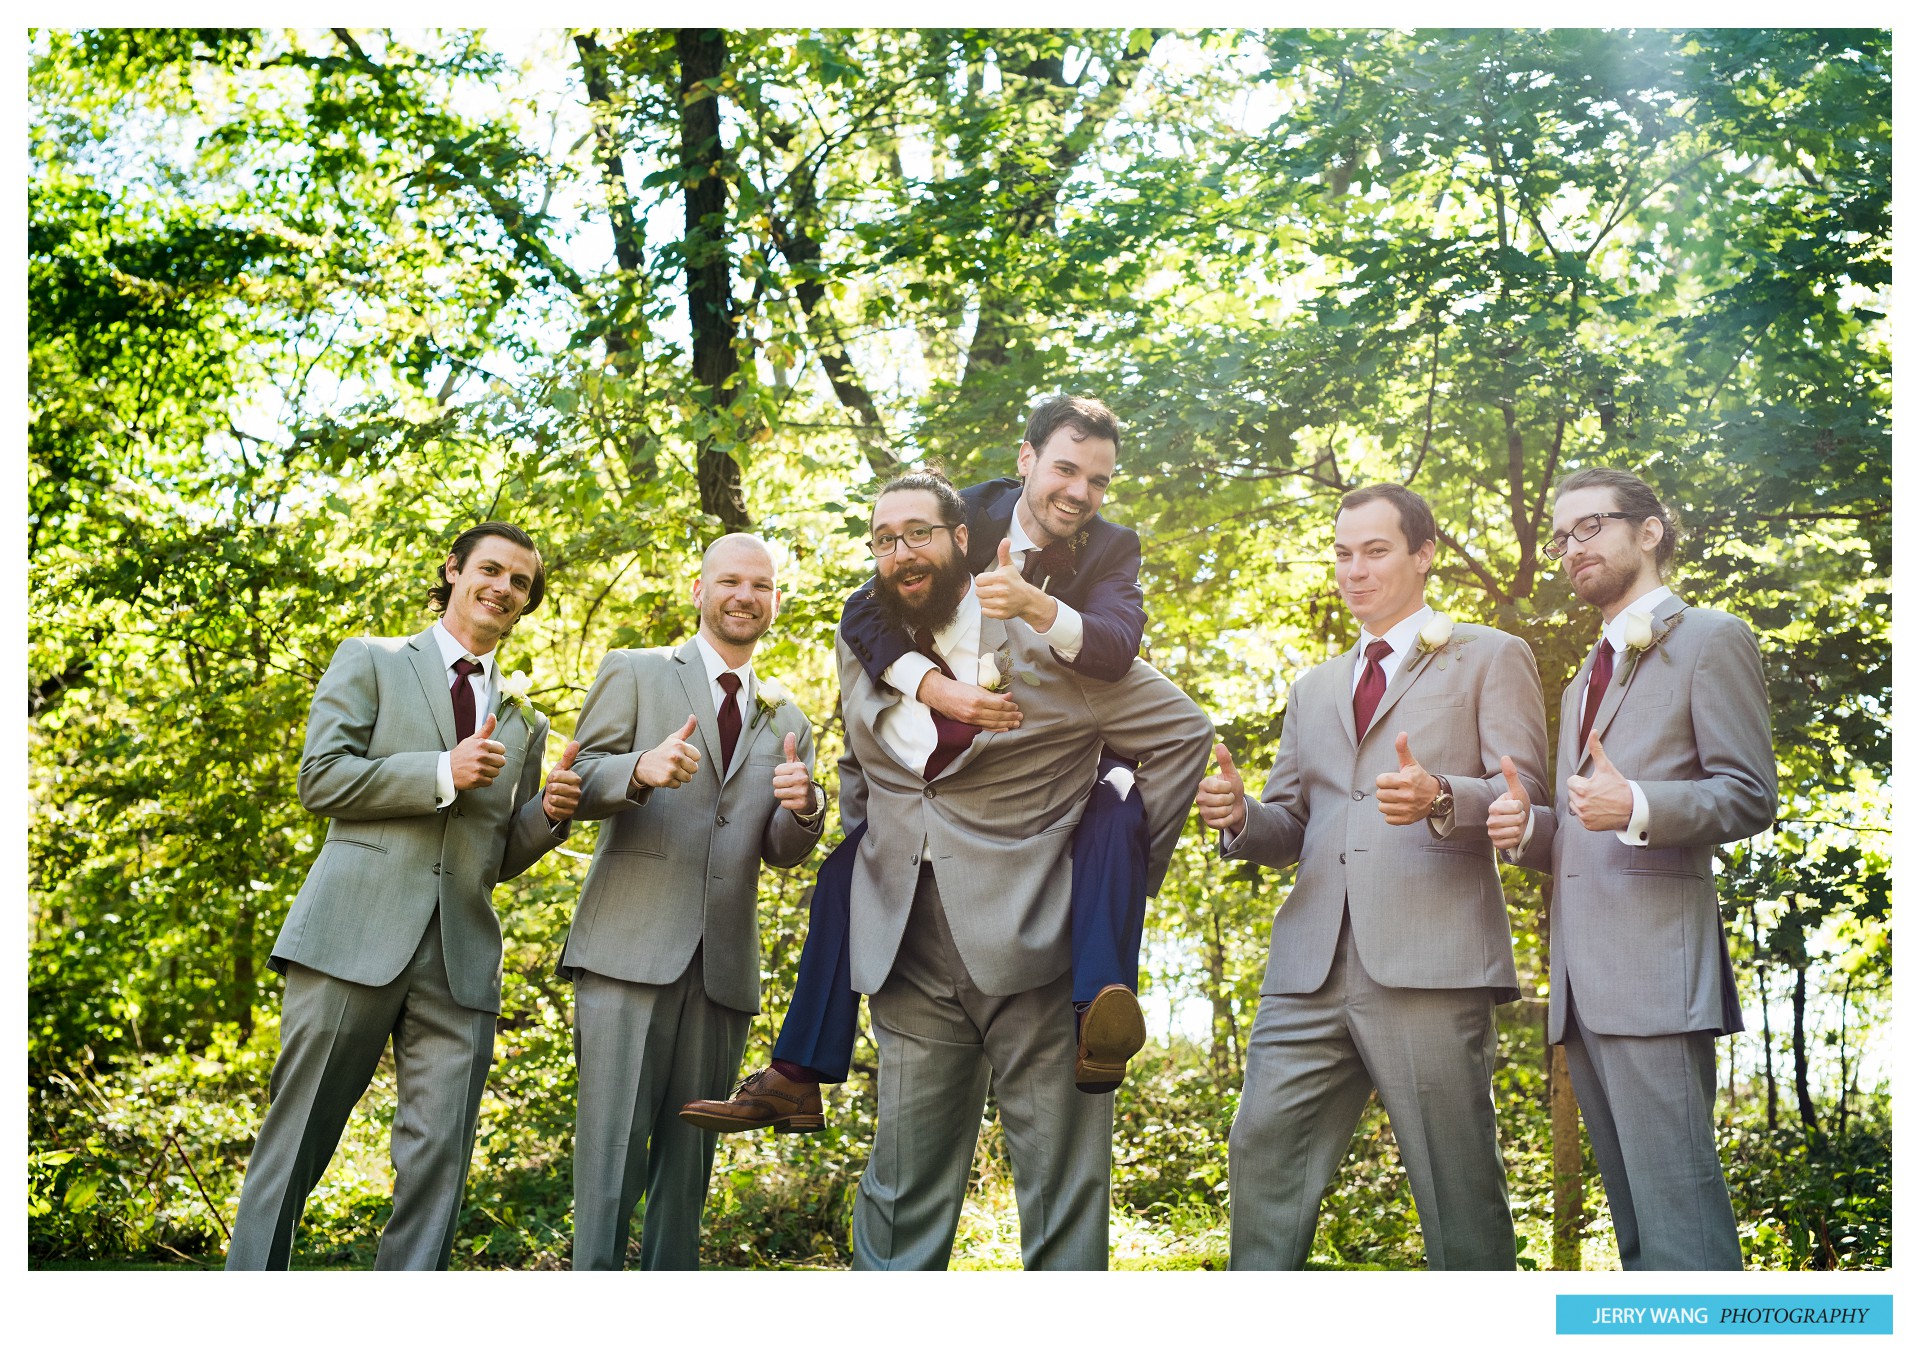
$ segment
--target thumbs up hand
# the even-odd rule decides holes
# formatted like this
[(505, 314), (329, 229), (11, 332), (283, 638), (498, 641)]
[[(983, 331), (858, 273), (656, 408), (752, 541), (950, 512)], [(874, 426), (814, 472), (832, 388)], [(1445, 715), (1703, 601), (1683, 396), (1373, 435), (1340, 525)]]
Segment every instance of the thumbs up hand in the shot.
[(1214, 749), (1215, 771), (1201, 780), (1196, 793), (1196, 801), (1203, 824), (1236, 836), (1244, 826), (1246, 817), (1244, 784), (1225, 745), (1217, 742)]
[(778, 803), (798, 815), (805, 815), (814, 808), (814, 800), (812, 782), (805, 763), (798, 758), (796, 733), (788, 732), (784, 741), (784, 760), (775, 769), (772, 782), (775, 798)]
[(1409, 825), (1426, 819), (1439, 792), (1439, 782), (1422, 767), (1412, 755), (1407, 734), (1403, 732), (1397, 735), (1395, 744), (1400, 766), (1396, 771), (1376, 776), (1376, 798), (1379, 811), (1390, 825)]
[(456, 791), (485, 787), (491, 784), (505, 763), (506, 749), (503, 744), (490, 739), (497, 724), (497, 717), (490, 715), (472, 735), (458, 743), (451, 752), (449, 763)]
[(1002, 540), (997, 551), (995, 566), (975, 578), (975, 588), (979, 598), (983, 615), (1001, 620), (1024, 618), (1039, 633), (1050, 628), (1057, 613), (1057, 603), (1038, 588), (1025, 581), (1019, 568), (1012, 562), (1010, 541)]
[(1519, 848), (1525, 837), (1527, 822), (1532, 804), (1511, 757), (1504, 754), (1501, 758), (1502, 773), (1506, 783), (1506, 793), (1490, 803), (1487, 826), (1489, 839), (1497, 849), (1510, 850)]
[(543, 796), (543, 808), (550, 821), (557, 824), (571, 819), (577, 810), (581, 796), (581, 776), (571, 768), (580, 748), (578, 740), (570, 740), (555, 768), (548, 773)]
[(1631, 821), (1634, 802), (1632, 789), (1628, 781), (1606, 756), (1599, 734), (1589, 733), (1588, 746), (1593, 759), (1593, 773), (1587, 776), (1573, 775), (1567, 779), (1569, 807), (1587, 830), (1595, 832), (1625, 829)]
[(682, 727), (640, 758), (636, 763), (633, 776), (635, 783), (642, 786), (675, 788), (691, 780), (698, 769), (701, 758), (701, 751), (689, 742), (697, 730), (697, 717), (690, 714)]

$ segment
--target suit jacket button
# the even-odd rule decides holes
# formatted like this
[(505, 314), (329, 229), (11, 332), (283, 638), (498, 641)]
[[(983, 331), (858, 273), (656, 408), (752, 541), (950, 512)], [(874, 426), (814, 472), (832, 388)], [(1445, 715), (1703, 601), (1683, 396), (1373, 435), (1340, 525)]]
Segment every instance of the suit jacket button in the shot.
[(1339, 855), (1339, 860), (1341, 864), (1345, 865), (1345, 853), (1343, 850)]
[(442, 871), (441, 865), (437, 864), (432, 865), (431, 872), (435, 875), (440, 875)]
[(909, 866), (917, 866), (920, 861), (917, 855), (909, 859)]
[(717, 821), (716, 824), (723, 827), (728, 824), (728, 818), (723, 815), (717, 817)]
[(1366, 795), (1363, 791), (1357, 790), (1352, 791), (1352, 799), (1355, 801), (1363, 801)]
[(931, 799), (937, 796), (935, 788), (930, 785), (924, 791), (923, 797)]

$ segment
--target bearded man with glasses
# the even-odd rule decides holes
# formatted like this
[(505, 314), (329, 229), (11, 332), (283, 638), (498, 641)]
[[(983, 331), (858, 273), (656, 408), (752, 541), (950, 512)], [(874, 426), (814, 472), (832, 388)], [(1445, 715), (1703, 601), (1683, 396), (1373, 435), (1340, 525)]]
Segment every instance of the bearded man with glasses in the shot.
[(1761, 656), (1751, 628), (1735, 616), (1689, 605), (1661, 582), (1677, 542), (1668, 512), (1644, 480), (1623, 471), (1589, 468), (1559, 484), (1547, 556), (1561, 561), (1576, 593), (1601, 613), (1601, 639), (1562, 696), (1555, 802), (1536, 805), (1509, 770), (1507, 793), (1489, 808), (1488, 835), (1513, 863), (1552, 875), (1549, 1037), (1566, 1048), (1570, 1075), (1605, 1186), (1623, 1267), (1629, 1270), (1740, 1269), (1743, 1255), (1714, 1141), (1715, 1039), (1744, 1028), (1719, 907), (1713, 865), (1714, 848), (1769, 828), (1777, 806), (1777, 781)]

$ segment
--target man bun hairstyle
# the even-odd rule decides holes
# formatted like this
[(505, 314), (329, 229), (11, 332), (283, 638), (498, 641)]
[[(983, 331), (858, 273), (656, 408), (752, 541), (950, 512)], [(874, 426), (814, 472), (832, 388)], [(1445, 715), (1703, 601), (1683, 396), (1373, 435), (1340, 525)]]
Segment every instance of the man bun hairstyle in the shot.
[(901, 491), (924, 491), (933, 494), (940, 503), (941, 524), (952, 527), (965, 524), (967, 515), (966, 504), (950, 481), (936, 469), (899, 475), (883, 484), (875, 495), (875, 505), (888, 494)]
[(1351, 510), (1370, 502), (1384, 500), (1396, 508), (1409, 553), (1417, 552), (1428, 541), (1438, 544), (1437, 522), (1433, 512), (1425, 498), (1403, 485), (1392, 483), (1376, 483), (1349, 491), (1340, 500), (1339, 511)]
[(1663, 577), (1678, 545), (1678, 532), (1669, 512), (1648, 484), (1636, 474), (1623, 470), (1595, 467), (1577, 471), (1561, 481), (1555, 491), (1556, 501), (1570, 492), (1591, 488), (1606, 488), (1612, 491), (1616, 510), (1631, 514), (1636, 529), (1649, 518), (1659, 519), (1664, 531), (1655, 551), (1656, 570)]
[(1068, 426), (1081, 437), (1093, 437), (1113, 441), (1117, 456), (1121, 447), (1121, 433), (1117, 418), (1102, 401), (1088, 397), (1069, 395), (1055, 395), (1043, 400), (1031, 410), (1024, 438), (1037, 452), (1061, 426)]
[[(490, 536), (502, 538), (533, 553), (536, 564), (527, 602), (520, 613), (524, 615), (538, 608), (544, 596), (545, 583), (544, 564), (538, 549), (527, 532), (512, 524), (498, 521), (485, 521), (463, 532), (454, 540), (448, 551), (453, 557), (456, 570), (464, 570), (472, 551), (481, 539)], [(429, 591), (427, 607), (435, 613), (444, 613), (452, 595), (453, 585), (446, 579), (444, 558), (435, 571), (435, 580)]]

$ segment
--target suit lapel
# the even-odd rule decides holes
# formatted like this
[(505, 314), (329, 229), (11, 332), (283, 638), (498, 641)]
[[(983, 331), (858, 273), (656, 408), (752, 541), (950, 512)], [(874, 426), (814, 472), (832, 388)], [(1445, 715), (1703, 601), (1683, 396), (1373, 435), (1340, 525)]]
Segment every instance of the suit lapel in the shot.
[(439, 647), (429, 627), (412, 639), (409, 645), (411, 662), (421, 683), (424, 698), (443, 742), (443, 749), (451, 750), (458, 744), (452, 709), (450, 691), (452, 682), (441, 659)]
[[(1432, 654), (1420, 650), (1416, 645), (1401, 663), (1383, 695), (1368, 729), (1368, 734), (1383, 724), (1387, 715), (1407, 690), (1420, 676), (1432, 660)], [(1353, 722), (1350, 715), (1347, 722)]]
[(695, 641), (691, 639), (674, 653), (684, 691), (688, 698), (690, 709), (697, 721), (697, 729), (701, 738), (703, 756), (709, 764), (719, 765), (719, 740), (713, 724), (715, 716), (713, 699), (709, 691), (705, 663)]
[(1343, 728), (1351, 750), (1357, 753), (1359, 740), (1354, 723), (1352, 700), (1354, 688), (1354, 667), (1358, 657), (1358, 648), (1354, 647), (1332, 660), (1339, 670), (1339, 682), (1336, 692), (1339, 696), (1335, 705), (1338, 715), (1335, 719)]
[[(1635, 656), (1629, 651), (1618, 651), (1615, 656), (1616, 669), (1594, 718), (1591, 731), (1604, 739), (1607, 730), (1622, 704), (1628, 688), (1639, 673), (1641, 665), (1648, 659), (1657, 659), (1652, 648)], [(1670, 597), (1655, 608), (1652, 617), (1654, 638), (1657, 642), (1671, 626), (1673, 616), (1686, 608), (1685, 602), (1676, 597)], [(1588, 747), (1584, 744), (1576, 748), (1579, 766), (1584, 769), (1590, 759)], [(1588, 665), (1590, 669), (1592, 657), (1590, 653)]]
[(760, 700), (763, 684), (756, 676), (749, 684), (746, 716), (733, 759), (728, 768), (722, 784), (730, 783), (741, 765), (745, 762), (754, 744), (774, 728), (774, 716), (762, 710)]

